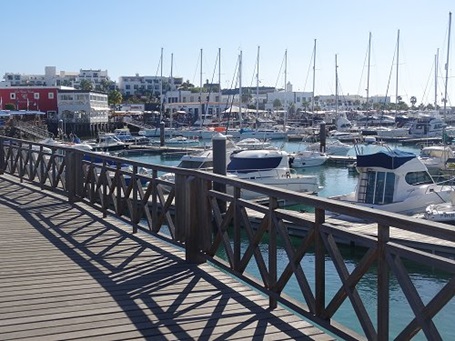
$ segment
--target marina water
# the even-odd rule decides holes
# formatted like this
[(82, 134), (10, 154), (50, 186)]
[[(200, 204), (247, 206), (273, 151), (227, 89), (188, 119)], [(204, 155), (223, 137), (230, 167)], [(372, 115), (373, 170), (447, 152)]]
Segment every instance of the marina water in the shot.
[[(357, 183), (357, 173), (349, 171), (346, 166), (323, 166), (299, 169), (299, 173), (318, 176), (319, 184), (324, 187), (317, 196), (325, 197), (353, 192)], [(426, 305), (451, 278), (448, 274), (437, 272), (430, 268), (426, 269), (419, 265), (408, 264), (407, 268), (414, 284)], [(390, 339), (396, 338), (398, 330), (407, 325), (415, 317), (396, 279), (392, 275), (390, 281)], [(375, 326), (376, 324), (376, 310), (377, 300), (376, 296), (377, 278), (373, 268), (362, 279), (357, 286), (359, 293)], [(451, 325), (455, 312), (455, 301), (453, 298), (438, 314), (433, 320), (444, 340), (455, 340), (455, 330)], [(350, 301), (346, 299), (341, 308), (333, 318), (338, 322), (363, 335), (362, 329), (356, 318)], [(341, 286), (338, 274), (331, 260), (327, 257), (326, 266), (327, 303)], [(179, 158), (160, 155), (135, 155), (127, 158), (147, 163), (175, 166), (179, 164)], [(342, 253), (349, 271), (353, 270), (365, 251), (361, 249), (346, 246), (341, 248)], [(292, 277), (285, 288), (284, 293), (300, 302), (304, 301), (295, 277)], [(314, 254), (309, 253), (302, 259), (302, 266), (310, 283), (314, 280)], [(282, 142), (276, 141), (275, 145), (289, 152), (293, 152), (307, 148), (304, 143), (292, 142)], [(278, 275), (286, 268), (288, 257), (283, 248), (278, 248)], [(380, 145), (362, 145), (357, 148), (364, 153), (372, 153), (385, 148)], [(260, 278), (259, 271), (255, 263), (251, 262), (246, 271), (255, 277)], [(412, 152), (418, 154), (419, 148), (389, 145), (389, 147)], [(266, 264), (268, 260), (267, 245), (262, 244), (262, 251)], [(426, 340), (425, 335), (421, 331), (412, 340)], [(242, 253), (248, 246), (248, 239), (244, 237), (245, 242), (242, 246)], [(355, 151), (353, 147), (347, 154), (355, 157)], [(299, 207), (294, 209), (303, 209)], [(292, 240), (297, 243), (296, 239)]]

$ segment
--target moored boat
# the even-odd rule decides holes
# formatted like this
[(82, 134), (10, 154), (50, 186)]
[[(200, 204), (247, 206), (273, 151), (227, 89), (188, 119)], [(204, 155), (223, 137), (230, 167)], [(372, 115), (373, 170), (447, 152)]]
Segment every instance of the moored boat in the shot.
[(446, 203), (455, 189), (451, 186), (446, 184), (436, 184), (427, 168), (415, 154), (397, 150), (388, 150), (372, 154), (364, 155), (357, 155), (356, 167), (359, 173), (357, 186), (355, 191), (349, 194), (331, 197), (332, 198), (372, 208), (410, 215), (423, 213), (430, 204)]
[[(319, 192), (321, 188), (318, 183), (317, 177), (312, 175), (305, 175), (297, 174), (294, 170), (289, 167), (289, 154), (281, 150), (246, 150), (232, 153), (227, 168), (227, 174), (236, 177), (240, 179), (275, 187), (299, 192), (313, 194)], [(242, 196), (246, 199), (252, 199), (260, 196), (260, 194), (242, 190)]]
[(452, 192), (449, 202), (428, 205), (424, 213), (424, 218), (431, 221), (447, 223), (455, 223), (455, 192)]
[(296, 168), (302, 168), (320, 166), (324, 164), (328, 160), (328, 156), (324, 153), (316, 151), (308, 150), (305, 150), (290, 154), (290, 163), (291, 167)]

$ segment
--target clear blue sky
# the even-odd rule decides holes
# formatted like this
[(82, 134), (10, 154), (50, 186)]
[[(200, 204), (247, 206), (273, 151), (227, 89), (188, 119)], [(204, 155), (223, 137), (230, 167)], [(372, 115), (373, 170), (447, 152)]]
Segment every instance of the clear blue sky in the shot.
[[(223, 87), (231, 87), (239, 51), (243, 53), (242, 86), (256, 86), (255, 71), (258, 45), (261, 49), (259, 77), (262, 85), (282, 87), (284, 83), (284, 55), (287, 48), (287, 80), (293, 83), (293, 91), (312, 91), (312, 59), (314, 40), (317, 39), (316, 68), (316, 95), (335, 94), (335, 54), (338, 59), (339, 94), (366, 94), (368, 35), (372, 34), (370, 96), (389, 94), (394, 101), (396, 89), (396, 61), (397, 33), (400, 29), (398, 93), (408, 102), (411, 96), (416, 96), (419, 102), (434, 103), (434, 61), (437, 49), (440, 49), (438, 86), (439, 98), (443, 95), (449, 21), (449, 13), (455, 10), (455, 0), (373, 0), (316, 1), (290, 0), (232, 0), (228, 1), (194, 0), (155, 1), (151, 0), (89, 0), (69, 1), (47, 0), (2, 1), (2, 47), (0, 74), (7, 72), (42, 74), (45, 66), (56, 66), (58, 71), (78, 71), (82, 68), (107, 70), (112, 80), (125, 75), (159, 75), (160, 50), (164, 49), (163, 76), (170, 76), (170, 55), (174, 55), (173, 74), (198, 85), (200, 76), (199, 57), (203, 49), (203, 79), (218, 82), (218, 72), (215, 68), (219, 48), (221, 48), (221, 82)], [(449, 105), (455, 105), (455, 38), (455, 22), (453, 17), (449, 69)]]

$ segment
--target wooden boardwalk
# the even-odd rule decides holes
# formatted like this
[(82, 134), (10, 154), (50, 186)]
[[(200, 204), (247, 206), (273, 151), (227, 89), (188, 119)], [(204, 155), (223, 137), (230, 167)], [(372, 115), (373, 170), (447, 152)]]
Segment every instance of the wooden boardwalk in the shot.
[(0, 340), (27, 339), (64, 340), (81, 339), (112, 340), (141, 339), (166, 340), (200, 339), (204, 340), (245, 339), (273, 339), (328, 340), (333, 338), (292, 313), (280, 307), (272, 311), (268, 309), (268, 299), (208, 264), (192, 265), (185, 262), (184, 251), (161, 240), (142, 233), (130, 235), (131, 227), (112, 217), (103, 218), (101, 213), (84, 204), (71, 204), (62, 196), (49, 192), (42, 192), (7, 175), (1, 175), (0, 180)]

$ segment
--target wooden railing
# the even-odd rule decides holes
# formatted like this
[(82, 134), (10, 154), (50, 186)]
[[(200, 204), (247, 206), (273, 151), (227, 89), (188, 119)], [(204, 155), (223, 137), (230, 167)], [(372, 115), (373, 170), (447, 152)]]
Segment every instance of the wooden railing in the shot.
[[(455, 295), (455, 261), (450, 257), (427, 252), (403, 244), (391, 238), (391, 229), (419, 233), (422, 239), (436, 238), (455, 243), (455, 229), (450, 226), (360, 207), (333, 200), (277, 189), (201, 171), (147, 164), (100, 154), (83, 152), (74, 148), (51, 145), (46, 146), (25, 141), (0, 137), (0, 171), (17, 177), (42, 188), (62, 192), (71, 202), (82, 201), (97, 208), (105, 214), (111, 213), (130, 222), (133, 234), (140, 229), (185, 246), (187, 261), (197, 263), (209, 261), (221, 267), (269, 296), (272, 310), (279, 302), (344, 339), (355, 340), (361, 338), (372, 340), (409, 340), (421, 331), (427, 339), (437, 340), (443, 339), (433, 319)], [(432, 300), (424, 302), (412, 281), (407, 266), (408, 262), (443, 271), (449, 278)], [(396, 279), (414, 314), (414, 318), (395, 335), (391, 335), (390, 307), (391, 276)], [(343, 227), (325, 222), (329, 211), (370, 221), (377, 226), (377, 236), (352, 232)], [(337, 323), (333, 318), (343, 304), (348, 299), (364, 334), (359, 334)], [(372, 272), (376, 278), (375, 295), (376, 303), (373, 307), (362, 299), (357, 287), (363, 278)], [(364, 254), (352, 270), (343, 258), (340, 241), (353, 243), (364, 250)], [(326, 263), (328, 257), (333, 262), (341, 284), (339, 289), (329, 301), (327, 293)], [(314, 208), (314, 214), (304, 214), (279, 207), (278, 202), (283, 200), (300, 203)], [(282, 293), (292, 277), (296, 279), (302, 299), (298, 301)], [(268, 201), (267, 205), (241, 199), (244, 190), (261, 193)], [(278, 269), (278, 244), (285, 251), (287, 262), (283, 269)], [(309, 269), (303, 266), (303, 257), (314, 252), (314, 266)], [(254, 278), (245, 271), (253, 263), (258, 269), (261, 278)], [(159, 177), (164, 172), (175, 172), (175, 182), (165, 181)], [(288, 232), (291, 228), (305, 234), (296, 242)], [(218, 256), (221, 251), (226, 258)]]

